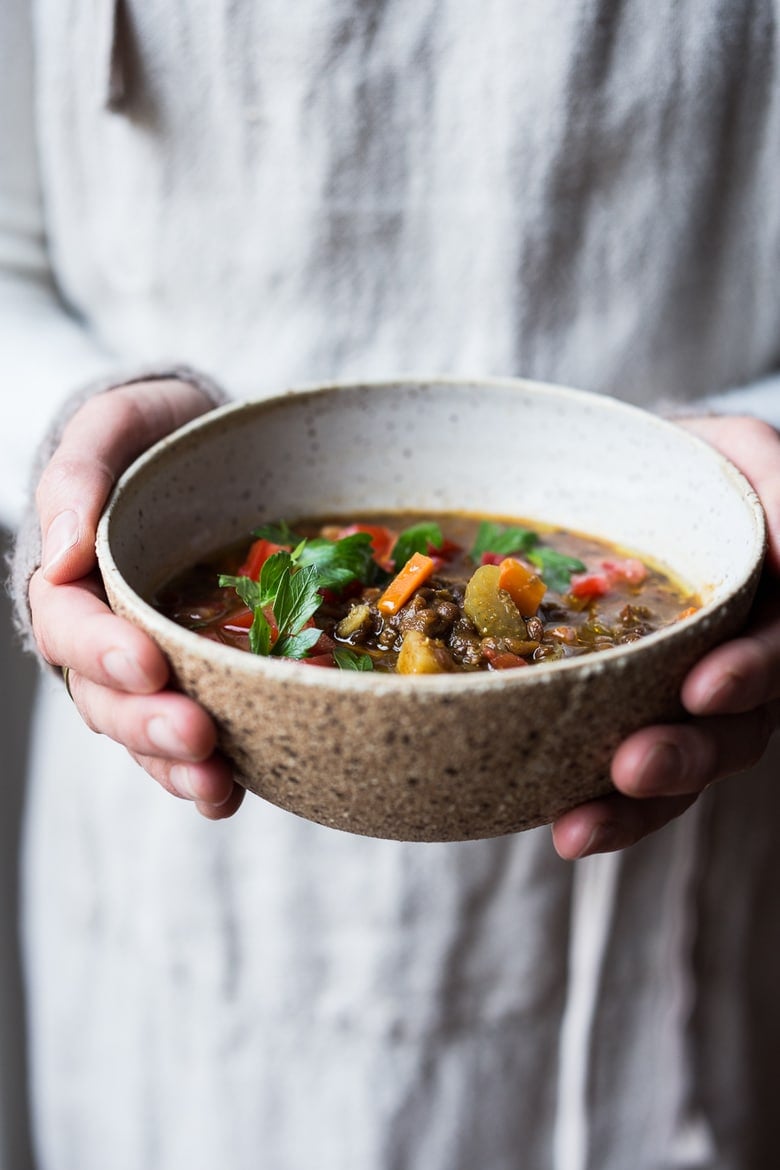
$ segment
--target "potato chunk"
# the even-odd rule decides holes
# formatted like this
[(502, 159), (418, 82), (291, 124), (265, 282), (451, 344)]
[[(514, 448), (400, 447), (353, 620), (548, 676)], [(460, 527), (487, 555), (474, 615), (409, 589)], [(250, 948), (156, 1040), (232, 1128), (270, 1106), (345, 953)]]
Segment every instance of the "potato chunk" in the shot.
[(475, 627), (481, 635), (496, 638), (509, 638), (525, 640), (527, 636), (526, 624), (517, 607), (509, 595), (499, 587), (500, 566), (487, 564), (477, 568), (467, 583), (464, 600), (464, 610)]
[(361, 603), (353, 606), (336, 627), (336, 631), (339, 638), (346, 639), (370, 632), (371, 622), (371, 614), (368, 604)]
[(397, 661), (396, 669), (399, 674), (425, 674), (444, 673), (453, 669), (454, 664), (450, 654), (444, 646), (427, 637), (420, 630), (410, 629), (405, 633)]

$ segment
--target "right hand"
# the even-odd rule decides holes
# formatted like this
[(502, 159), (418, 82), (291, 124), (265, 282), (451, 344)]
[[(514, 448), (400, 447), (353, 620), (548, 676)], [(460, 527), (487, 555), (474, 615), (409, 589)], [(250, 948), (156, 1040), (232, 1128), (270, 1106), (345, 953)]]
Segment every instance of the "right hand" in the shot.
[(53, 665), (69, 668), (69, 686), (75, 704), (88, 727), (123, 744), (134, 758), (168, 792), (193, 801), (199, 812), (210, 820), (232, 816), (242, 802), (243, 790), (234, 780), (229, 763), (215, 751), (217, 732), (209, 715), (191, 699), (166, 687), (170, 670), (163, 653), (146, 634), (108, 609), (94, 553), (97, 522), (117, 478), (140, 453), (166, 434), (212, 408), (211, 404), (193, 384), (176, 379), (134, 383), (93, 397), (70, 419), (58, 448), (43, 473), (36, 494), (43, 544), (42, 566), (31, 579), (29, 596), (34, 634), (42, 655)]

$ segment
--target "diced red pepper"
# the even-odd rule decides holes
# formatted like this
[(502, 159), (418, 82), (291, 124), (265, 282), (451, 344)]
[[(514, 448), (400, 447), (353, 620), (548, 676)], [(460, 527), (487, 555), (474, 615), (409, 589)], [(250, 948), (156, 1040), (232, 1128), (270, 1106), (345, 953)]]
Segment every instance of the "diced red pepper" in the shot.
[(254, 619), (254, 615), (252, 609), (245, 608), (234, 612), (227, 617), (221, 624), (223, 629), (233, 632), (246, 631), (250, 629)]
[(274, 543), (261, 537), (250, 546), (246, 562), (238, 570), (238, 576), (248, 576), (254, 580), (258, 580), (263, 566), (270, 556), (277, 552), (286, 551), (283, 546)]
[(529, 665), (524, 658), (509, 651), (502, 651), (490, 647), (485, 650), (485, 655), (491, 667), (496, 670), (512, 669)]
[(482, 553), (481, 560), (481, 565), (500, 565), (505, 558), (504, 554), (501, 554), (487, 551)]
[[(252, 626), (254, 617), (253, 612), (247, 607), (235, 611), (220, 623), (221, 628), (228, 632), (238, 633), (247, 632)], [(278, 628), (272, 608), (269, 604), (263, 611), (265, 617), (269, 624), (271, 633), (271, 643), (275, 642), (278, 636)]]
[(312, 657), (316, 657), (332, 653), (336, 646), (336, 642), (327, 634), (323, 632), (318, 640), (311, 649), (310, 653)]
[(427, 554), (432, 557), (441, 559), (444, 563), (450, 561), (459, 556), (462, 551), (462, 546), (451, 540), (445, 538), (440, 546), (436, 546), (429, 542), (427, 549)]
[(602, 568), (612, 581), (623, 581), (630, 585), (639, 585), (647, 578), (648, 572), (647, 568), (643, 562), (637, 558), (625, 558), (617, 560), (606, 560), (602, 562)]
[(610, 579), (606, 573), (590, 572), (572, 574), (569, 591), (574, 597), (587, 598), (602, 596), (609, 592), (611, 585)]

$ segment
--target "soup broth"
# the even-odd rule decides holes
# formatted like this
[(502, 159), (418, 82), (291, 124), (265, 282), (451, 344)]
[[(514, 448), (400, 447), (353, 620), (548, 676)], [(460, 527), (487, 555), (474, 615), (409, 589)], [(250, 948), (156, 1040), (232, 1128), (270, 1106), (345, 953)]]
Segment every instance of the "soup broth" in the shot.
[(396, 514), (311, 520), (263, 527), (245, 541), (220, 550), (167, 582), (153, 602), (170, 619), (206, 637), (243, 650), (323, 667), (414, 674), (507, 670), (599, 652), (637, 640), (695, 612), (701, 602), (657, 567), (594, 538), (525, 521), (461, 515)]

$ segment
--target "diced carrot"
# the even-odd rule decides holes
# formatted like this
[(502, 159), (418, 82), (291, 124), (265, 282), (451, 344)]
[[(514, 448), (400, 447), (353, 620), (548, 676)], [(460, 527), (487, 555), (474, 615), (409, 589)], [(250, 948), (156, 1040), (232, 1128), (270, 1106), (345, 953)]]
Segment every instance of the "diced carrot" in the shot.
[(699, 607), (695, 606), (690, 606), (684, 610), (677, 616), (676, 620), (678, 621), (683, 620), (694, 615), (695, 613), (699, 612)]
[(397, 613), (413, 594), (435, 571), (436, 565), (434, 559), (416, 551), (389, 584), (377, 603), (377, 607), (383, 614), (392, 615)]
[(512, 557), (506, 557), (500, 563), (499, 588), (507, 592), (523, 617), (530, 617), (536, 614), (547, 587), (539, 576), (517, 559)]

